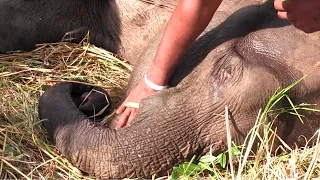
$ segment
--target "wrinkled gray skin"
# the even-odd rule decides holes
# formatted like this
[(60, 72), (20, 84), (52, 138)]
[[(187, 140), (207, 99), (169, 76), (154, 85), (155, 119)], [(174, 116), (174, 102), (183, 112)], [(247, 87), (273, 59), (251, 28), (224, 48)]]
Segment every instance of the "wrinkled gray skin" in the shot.
[[(149, 177), (153, 174), (166, 175), (174, 165), (195, 155), (199, 156), (208, 152), (211, 145), (214, 153), (219, 153), (226, 148), (225, 105), (229, 108), (232, 140), (238, 144), (242, 143), (248, 131), (252, 128), (260, 109), (265, 107), (267, 101), (277, 89), (286, 87), (301, 77), (306, 76), (304, 80), (292, 89), (289, 95), (295, 104), (303, 103), (318, 104), (320, 99), (320, 79), (319, 66), (320, 54), (320, 33), (306, 34), (293, 27), (287, 20), (279, 20), (271, 2), (260, 5), (247, 6), (254, 1), (242, 1), (225, 1), (219, 9), (206, 32), (197, 41), (187, 53), (172, 77), (170, 82), (171, 88), (161, 91), (142, 101), (139, 111), (132, 126), (116, 130), (93, 123), (77, 108), (70, 95), (82, 88), (76, 88), (71, 84), (57, 84), (44, 93), (40, 100), (39, 111), (41, 119), (47, 119), (45, 125), (61, 153), (65, 156), (78, 168), (92, 175), (108, 178), (141, 177)], [(303, 125), (295, 116), (287, 115), (280, 116), (275, 124), (279, 135), (289, 146), (302, 145), (306, 142), (300, 135), (310, 138), (319, 127), (319, 113), (300, 111), (305, 116)], [(153, 58), (161, 32), (150, 43), (139, 58), (140, 62), (136, 64), (130, 83), (131, 87), (141, 79)], [(288, 106), (287, 101), (281, 101), (277, 107)]]

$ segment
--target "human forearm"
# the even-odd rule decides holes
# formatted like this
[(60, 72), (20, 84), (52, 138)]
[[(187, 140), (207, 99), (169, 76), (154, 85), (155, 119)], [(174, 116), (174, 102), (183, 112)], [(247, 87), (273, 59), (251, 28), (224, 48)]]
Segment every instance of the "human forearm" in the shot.
[(121, 116), (118, 120), (117, 125), (117, 129), (132, 123), (135, 116), (138, 112), (137, 108), (126, 107), (126, 102), (131, 102), (140, 103), (141, 100), (155, 93), (159, 84), (160, 86), (167, 85), (168, 81), (177, 65), (186, 52), (194, 41), (209, 23), (214, 13), (222, 0), (181, 0), (171, 17), (161, 41), (153, 63), (147, 74), (148, 81), (141, 81), (137, 86), (132, 89), (124, 102), (117, 108), (117, 114), (121, 114)]
[(166, 85), (175, 68), (183, 56), (190, 47), (195, 40), (201, 33), (209, 23), (213, 15), (220, 4), (222, 0), (181, 0), (178, 5), (170, 19), (165, 32), (163, 36), (153, 63), (148, 73), (148, 78), (156, 84), (161, 85)]

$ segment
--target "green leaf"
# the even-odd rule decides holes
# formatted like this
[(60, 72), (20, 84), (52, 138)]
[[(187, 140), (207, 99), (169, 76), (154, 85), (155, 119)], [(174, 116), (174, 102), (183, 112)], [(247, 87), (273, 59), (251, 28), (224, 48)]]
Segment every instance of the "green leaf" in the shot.
[(198, 165), (200, 168), (202, 173), (205, 169), (206, 170), (213, 172), (213, 168), (211, 166), (212, 163), (205, 163), (199, 162)]
[(179, 173), (177, 169), (178, 169), (178, 167), (174, 167), (172, 172), (171, 175), (171, 179), (173, 180), (177, 180), (179, 176)]
[(231, 149), (231, 153), (233, 157), (237, 156), (241, 154), (241, 151), (237, 148), (239, 147), (234, 146), (236, 147), (232, 147)]
[(15, 150), (15, 148), (8, 144), (7, 144), (5, 148), (5, 152), (8, 153), (16, 151)]
[(227, 163), (227, 159), (226, 161), (227, 157), (226, 159), (226, 153), (222, 153), (221, 155), (220, 164), (223, 168), (225, 168)]
[(286, 97), (288, 101), (292, 107), (295, 112), (295, 113), (298, 117), (299, 119), (302, 123), (303, 124), (304, 124), (302, 119), (300, 115), (297, 111), (295, 106), (287, 94)]
[(185, 162), (183, 165), (183, 169), (184, 169), (183, 175), (185, 176), (196, 175), (194, 174), (198, 171), (200, 171), (200, 170), (199, 166), (193, 163), (189, 162)]
[(43, 91), (45, 91), (51, 86), (47, 85), (42, 85), (41, 87)]
[(199, 161), (203, 163), (210, 163), (210, 164), (217, 160), (217, 157), (210, 155), (204, 155), (206, 156), (202, 156)]

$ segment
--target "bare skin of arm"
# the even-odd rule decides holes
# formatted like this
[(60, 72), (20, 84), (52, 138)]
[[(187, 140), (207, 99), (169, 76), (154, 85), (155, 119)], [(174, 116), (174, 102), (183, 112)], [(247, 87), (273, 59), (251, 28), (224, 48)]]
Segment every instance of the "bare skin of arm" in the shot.
[[(222, 0), (181, 0), (178, 4), (169, 21), (153, 62), (147, 74), (148, 79), (155, 84), (160, 85), (167, 85), (170, 78), (177, 65), (180, 61), (182, 57), (190, 47), (195, 40), (203, 31), (209, 23)], [(137, 86), (133, 88), (124, 102), (117, 110), (117, 114), (121, 114), (116, 126), (117, 129), (131, 124), (133, 119), (138, 112), (138, 109), (126, 107), (124, 104), (127, 102), (135, 102), (140, 103), (141, 100), (155, 93), (156, 91), (147, 86), (145, 82), (141, 81)]]

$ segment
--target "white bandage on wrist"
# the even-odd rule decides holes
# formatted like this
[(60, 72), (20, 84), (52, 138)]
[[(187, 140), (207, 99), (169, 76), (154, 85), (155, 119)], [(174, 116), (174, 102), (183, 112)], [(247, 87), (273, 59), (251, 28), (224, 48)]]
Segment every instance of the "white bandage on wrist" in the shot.
[(160, 86), (156, 84), (155, 84), (149, 80), (148, 81), (147, 76), (144, 77), (145, 82), (149, 88), (150, 87), (152, 89), (159, 91), (167, 88), (169, 86)]

